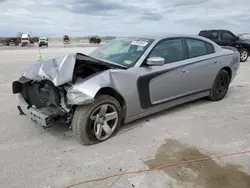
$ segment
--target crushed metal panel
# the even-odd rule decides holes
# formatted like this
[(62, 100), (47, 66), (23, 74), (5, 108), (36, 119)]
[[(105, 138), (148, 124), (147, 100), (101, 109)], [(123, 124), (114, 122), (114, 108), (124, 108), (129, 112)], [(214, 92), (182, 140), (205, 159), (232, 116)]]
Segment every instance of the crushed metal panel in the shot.
[(114, 88), (113, 83), (111, 78), (111, 74), (112, 74), (111, 70), (106, 70), (100, 74), (90, 78), (84, 79), (80, 79), (73, 85), (69, 87), (65, 87), (65, 88), (67, 91), (67, 103), (73, 105), (83, 105), (88, 104), (94, 101), (94, 98), (97, 93), (101, 88), (108, 87)]
[(53, 82), (54, 85), (57, 86), (70, 82), (72, 79), (74, 69), (76, 60), (76, 58), (75, 54), (70, 54), (50, 60), (39, 62), (36, 63), (22, 72), (22, 76), (23, 76), (30, 79), (39, 81), (42, 80), (47, 79)]

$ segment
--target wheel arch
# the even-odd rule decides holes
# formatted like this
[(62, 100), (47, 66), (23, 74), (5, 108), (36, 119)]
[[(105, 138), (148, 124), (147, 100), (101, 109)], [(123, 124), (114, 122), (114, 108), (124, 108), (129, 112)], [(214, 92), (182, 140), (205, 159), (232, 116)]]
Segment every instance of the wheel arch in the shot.
[(224, 67), (220, 70), (224, 70), (228, 72), (230, 79), (231, 81), (232, 77), (232, 71), (230, 67), (226, 66), (227, 67)]
[(104, 87), (100, 89), (99, 89), (94, 98), (95, 98), (99, 95), (105, 94), (113, 97), (118, 101), (121, 106), (122, 112), (122, 121), (124, 121), (124, 119), (126, 116), (126, 104), (125, 100), (121, 94), (117, 91), (114, 89), (110, 87)]
[(242, 44), (244, 45), (242, 45), (240, 50), (245, 49), (249, 50), (248, 51), (248, 55), (250, 55), (250, 45)]

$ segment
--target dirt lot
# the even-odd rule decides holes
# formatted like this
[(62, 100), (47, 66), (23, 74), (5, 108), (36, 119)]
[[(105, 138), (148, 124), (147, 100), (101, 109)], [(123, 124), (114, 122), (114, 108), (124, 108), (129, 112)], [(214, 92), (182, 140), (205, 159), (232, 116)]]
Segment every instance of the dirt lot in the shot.
[[(82, 146), (75, 140), (71, 131), (65, 126), (58, 124), (47, 130), (33, 123), (28, 118), (19, 115), (16, 107), (17, 103), (16, 96), (11, 94), (11, 84), (13, 80), (17, 79), (21, 70), (37, 59), (37, 49), (23, 50), (12, 50), (0, 50), (0, 119), (1, 123), (0, 134), (0, 187), (7, 188), (28, 188), (63, 187), (81, 181), (127, 171), (151, 168), (159, 164), (220, 154), (226, 154), (250, 149), (250, 61), (242, 63), (238, 74), (231, 86), (227, 97), (222, 101), (213, 103), (203, 99), (151, 116), (124, 126), (117, 136), (103, 143), (88, 147)], [(125, 188), (150, 188), (192, 188), (200, 187), (205, 188), (238, 187), (245, 188), (250, 187), (250, 154), (242, 156), (235, 156), (197, 164), (174, 167), (161, 171), (118, 177), (103, 181), (79, 186), (83, 188)], [(90, 48), (50, 48), (41, 50), (44, 59), (62, 55), (68, 52), (77, 52), (88, 53), (94, 49)]]

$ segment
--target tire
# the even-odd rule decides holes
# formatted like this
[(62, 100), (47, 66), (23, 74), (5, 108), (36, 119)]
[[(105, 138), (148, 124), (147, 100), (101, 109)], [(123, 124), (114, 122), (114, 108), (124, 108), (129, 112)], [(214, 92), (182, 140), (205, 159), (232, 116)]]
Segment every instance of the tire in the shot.
[(209, 95), (209, 100), (214, 101), (218, 101), (222, 100), (225, 96), (227, 94), (230, 82), (230, 77), (227, 71), (225, 70), (220, 70), (217, 76), (216, 77)]
[[(75, 111), (72, 122), (72, 128), (75, 136), (80, 143), (84, 145), (91, 145), (99, 143), (104, 141), (114, 136), (118, 131), (121, 124), (122, 111), (119, 102), (114, 98), (108, 95), (99, 95), (92, 104), (82, 106), (78, 106)], [(109, 127), (111, 129), (115, 128), (112, 130), (112, 134), (107, 137), (107, 138), (99, 139), (96, 137), (95, 127), (98, 127), (98, 125), (102, 127), (104, 125), (98, 124), (94, 125), (96, 121), (97, 120), (91, 120), (90, 117), (102, 117), (98, 115), (101, 113), (99, 112), (95, 116), (91, 116), (97, 111), (99, 111), (96, 109), (102, 108), (103, 105), (108, 105), (111, 109), (111, 105), (114, 111), (116, 109), (117, 119), (113, 120), (110, 120), (111, 124), (114, 120), (115, 126), (113, 126), (113, 128)], [(103, 133), (106, 134), (106, 131), (104, 131), (104, 128), (100, 128), (101, 130), (99, 135), (103, 135)], [(96, 128), (97, 131), (99, 129), (97, 128)]]
[(240, 61), (243, 62), (247, 61), (249, 55), (249, 51), (245, 48), (244, 48), (240, 50)]

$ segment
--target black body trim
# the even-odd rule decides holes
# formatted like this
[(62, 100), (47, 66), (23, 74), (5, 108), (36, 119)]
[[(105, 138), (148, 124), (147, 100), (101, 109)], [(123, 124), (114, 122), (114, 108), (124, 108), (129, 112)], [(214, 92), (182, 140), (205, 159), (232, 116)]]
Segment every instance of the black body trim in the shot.
[(13, 94), (16, 94), (21, 92), (22, 88), (22, 86), (20, 82), (16, 81), (15, 80), (12, 84), (12, 90)]

